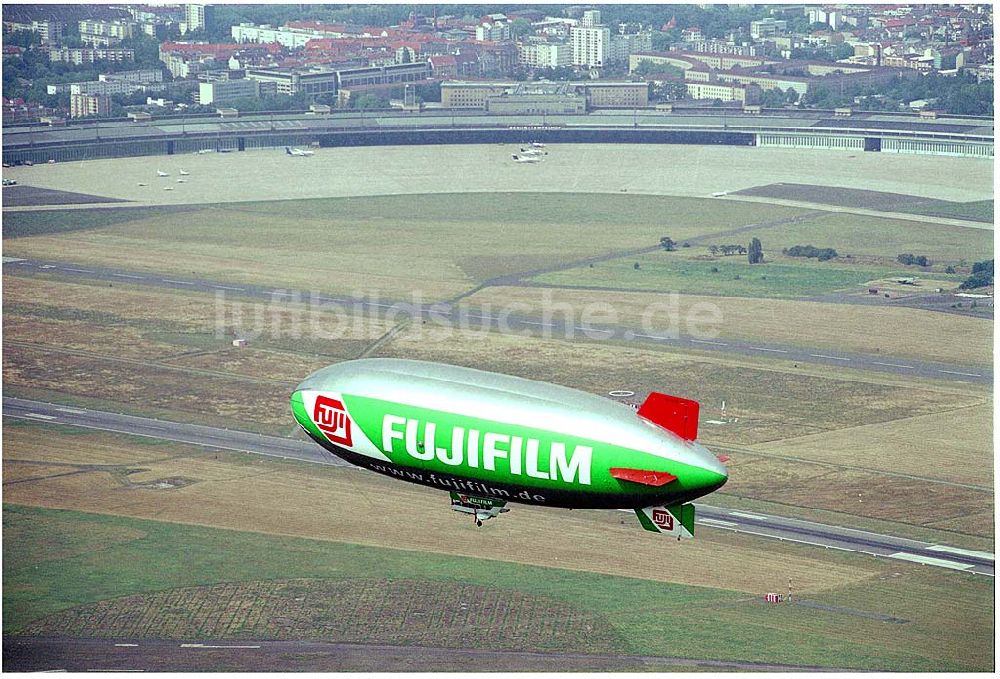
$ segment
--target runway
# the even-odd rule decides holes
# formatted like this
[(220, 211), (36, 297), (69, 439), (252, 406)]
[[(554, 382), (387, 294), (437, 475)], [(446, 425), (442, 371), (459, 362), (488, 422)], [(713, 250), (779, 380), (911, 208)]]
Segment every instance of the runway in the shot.
[[(862, 553), (878, 558), (886, 558), (991, 577), (995, 576), (995, 554), (968, 550), (854, 529), (753, 512), (746, 512), (697, 503), (697, 525), (699, 529), (725, 530), (825, 549)], [(313, 463), (348, 467), (367, 474), (309, 442), (199, 425), (180, 423), (16, 398), (3, 397), (3, 416), (23, 420), (121, 433), (195, 445)]]
[(309, 292), (174, 276), (165, 277), (157, 274), (103, 267), (78, 265), (61, 262), (8, 258), (3, 261), (4, 274), (37, 272), (124, 284), (133, 284), (276, 301), (295, 301), (319, 304), (332, 310), (359, 311), (398, 319), (408, 316), (473, 331), (501, 331), (568, 339), (584, 339), (601, 342), (624, 341), (694, 350), (779, 359), (798, 363), (828, 365), (869, 371), (968, 383), (993, 385), (993, 369), (894, 357), (884, 354), (868, 354), (811, 349), (788, 345), (655, 334), (647, 330), (619, 326), (585, 325), (578, 326), (558, 320), (501, 314), (493, 315), (474, 308), (448, 303), (417, 305), (406, 302), (375, 302), (357, 298), (314, 295)]
[(714, 670), (773, 671), (850, 671), (833, 668), (772, 663), (698, 659), (678, 657), (525, 652), (355, 644), (312, 641), (203, 640), (187, 643), (180, 641), (137, 639), (92, 639), (3, 637), (3, 667), (5, 671), (137, 672), (150, 671), (288, 671), (292, 665), (296, 671), (410, 672), (529, 671), (595, 671), (650, 670), (668, 667)]

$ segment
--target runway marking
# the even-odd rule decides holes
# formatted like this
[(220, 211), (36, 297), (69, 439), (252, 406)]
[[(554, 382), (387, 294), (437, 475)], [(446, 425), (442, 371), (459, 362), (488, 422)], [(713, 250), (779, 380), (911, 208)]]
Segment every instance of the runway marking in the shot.
[(185, 285), (189, 285), (193, 286), (195, 283), (184, 281), (180, 281), (168, 279), (162, 279), (161, 278), (162, 282), (173, 284)]
[(55, 408), (56, 411), (73, 414), (86, 414), (86, 411), (72, 408)]
[(744, 513), (736, 511), (732, 511), (728, 513), (732, 516), (757, 520), (764, 520), (766, 521), (768, 517), (752, 514)]
[(146, 277), (141, 276), (115, 273), (110, 274), (113, 276), (132, 279), (137, 279), (142, 280)]
[(898, 364), (879, 362), (872, 362), (872, 364), (877, 365), (892, 367), (902, 368), (909, 369), (914, 369), (914, 366)]
[(91, 274), (95, 273), (95, 271), (76, 268), (63, 267), (65, 268), (62, 270), (76, 272), (80, 273)]
[(670, 337), (660, 336), (642, 334), (634, 333), (634, 337), (641, 337), (662, 340), (669, 340), (674, 339)]
[(690, 339), (689, 341), (697, 343), (708, 344), (723, 346), (728, 346), (728, 344), (720, 342), (694, 339)]
[(13, 263), (26, 261), (25, 259), (12, 257), (2, 256), (2, 263), (6, 264), (7, 263)]
[(139, 645), (140, 644), (134, 643), (117, 643), (116, 642), (115, 647), (138, 647)]
[(215, 649), (260, 649), (261, 645), (212, 645), (196, 643), (179, 644), (181, 648)]
[(788, 353), (790, 351), (777, 349), (761, 347), (748, 347), (753, 350), (770, 352), (779, 353)]
[(938, 558), (922, 556), (905, 552), (898, 552), (893, 554), (887, 555), (891, 558), (927, 565), (937, 566), (957, 570), (967, 570), (974, 567), (970, 564), (965, 564)]
[(737, 523), (714, 519), (707, 518), (703, 519), (698, 519), (697, 522), (698, 523), (714, 526), (725, 527), (734, 527), (738, 525)]
[(938, 372), (957, 375), (977, 377), (982, 377), (982, 374), (975, 374), (963, 372), (939, 369)]
[[(538, 322), (528, 321), (522, 321), (523, 324), (529, 325), (533, 325), (549, 327), (554, 327), (554, 325), (549, 323)], [(588, 330), (585, 328), (579, 328), (582, 330)]]
[(235, 287), (230, 286), (214, 285), (215, 288), (220, 289), (238, 291), (245, 291), (245, 288)]
[(809, 354), (810, 356), (843, 361), (850, 361), (850, 358), (846, 358), (827, 355), (813, 354)]
[(55, 416), (51, 416), (37, 413), (26, 413), (21, 416), (30, 418), (46, 420), (55, 420), (56, 418)]
[(976, 557), (985, 559), (995, 561), (995, 555), (991, 553), (979, 551), (970, 550), (938, 545), (935, 545), (925, 548), (929, 551), (942, 552), (965, 556)]

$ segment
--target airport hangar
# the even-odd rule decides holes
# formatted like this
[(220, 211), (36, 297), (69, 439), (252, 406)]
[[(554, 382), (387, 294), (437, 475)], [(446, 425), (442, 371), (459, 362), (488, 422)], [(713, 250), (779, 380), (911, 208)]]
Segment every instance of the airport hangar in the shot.
[(994, 124), (992, 118), (858, 112), (772, 109), (672, 108), (664, 111), (652, 108), (608, 110), (573, 114), (501, 114), (454, 109), (353, 111), (328, 113), (288, 112), (242, 114), (224, 109), (220, 113), (132, 120), (128, 119), (73, 121), (4, 127), (2, 156), (4, 164), (58, 162), (146, 155), (171, 155), (206, 151), (230, 151), (316, 145), (323, 147), (408, 144), (585, 143), (696, 144), (774, 147), (994, 158)]

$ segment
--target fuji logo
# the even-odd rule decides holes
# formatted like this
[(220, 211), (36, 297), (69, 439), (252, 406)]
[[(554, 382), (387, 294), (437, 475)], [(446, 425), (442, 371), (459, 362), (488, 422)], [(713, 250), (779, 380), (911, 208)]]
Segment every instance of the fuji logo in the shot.
[(318, 395), (315, 402), (313, 419), (317, 426), (331, 442), (349, 447), (352, 446), (351, 421), (341, 401), (320, 395)]
[(662, 509), (654, 509), (652, 512), (652, 521), (656, 526), (665, 531), (672, 531), (674, 527), (674, 517), (670, 512)]

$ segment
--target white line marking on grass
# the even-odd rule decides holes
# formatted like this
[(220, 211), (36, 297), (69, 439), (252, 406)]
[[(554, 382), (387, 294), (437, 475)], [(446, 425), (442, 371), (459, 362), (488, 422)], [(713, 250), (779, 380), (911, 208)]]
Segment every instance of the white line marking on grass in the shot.
[(736, 511), (732, 511), (728, 513), (732, 516), (757, 520), (762, 520), (767, 521), (768, 517), (752, 514), (744, 513)]
[(712, 526), (725, 527), (734, 527), (738, 525), (737, 523), (726, 521), (714, 519), (706, 518), (704, 519), (698, 519), (696, 523), (704, 524)]
[(939, 545), (934, 545), (926, 548), (929, 551), (943, 552), (948, 553), (965, 556), (976, 557), (991, 560), (995, 560), (995, 555), (991, 553), (979, 551), (969, 550)]
[(973, 567), (971, 564), (965, 564), (938, 558), (922, 556), (905, 552), (899, 552), (893, 554), (887, 555), (891, 558), (927, 565), (937, 566), (957, 570), (967, 570)]

